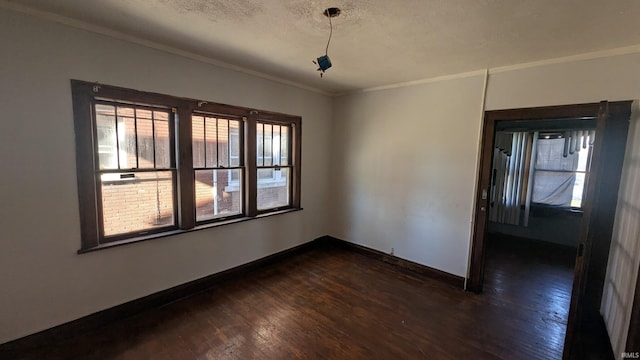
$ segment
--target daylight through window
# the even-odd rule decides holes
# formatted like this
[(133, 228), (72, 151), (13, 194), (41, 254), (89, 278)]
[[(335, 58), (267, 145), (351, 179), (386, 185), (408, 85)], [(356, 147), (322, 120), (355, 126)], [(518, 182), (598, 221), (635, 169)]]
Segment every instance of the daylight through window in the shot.
[(301, 121), (300, 117), (175, 97), (77, 81), (72, 81), (82, 242), (81, 253), (120, 241), (140, 240), (169, 233), (211, 226), (215, 224), (300, 208), (300, 135)]

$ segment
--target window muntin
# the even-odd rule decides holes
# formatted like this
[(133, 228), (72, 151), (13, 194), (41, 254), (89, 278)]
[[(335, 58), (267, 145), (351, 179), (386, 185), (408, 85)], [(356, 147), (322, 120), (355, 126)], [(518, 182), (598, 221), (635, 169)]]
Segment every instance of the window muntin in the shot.
[(192, 139), (193, 165), (195, 176), (196, 221), (201, 222), (243, 214), (243, 190), (244, 169), (242, 165), (241, 154), (242, 120), (195, 113), (192, 117)]
[(177, 222), (175, 181), (176, 169), (172, 166), (175, 162), (172, 152), (172, 134), (170, 130), (173, 114), (168, 109), (159, 109), (107, 101), (95, 101), (94, 106), (97, 146), (96, 176), (99, 181), (100, 209), (100, 234), (106, 240), (145, 234), (163, 229), (174, 228)]

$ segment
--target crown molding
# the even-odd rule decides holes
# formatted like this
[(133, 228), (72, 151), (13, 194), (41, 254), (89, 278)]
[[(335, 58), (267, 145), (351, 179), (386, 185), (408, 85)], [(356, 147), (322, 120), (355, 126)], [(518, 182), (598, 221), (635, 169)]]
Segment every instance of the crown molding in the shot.
[(424, 84), (465, 78), (479, 76), (483, 76), (486, 70), (482, 69), (468, 72), (446, 75), (423, 79), (392, 84), (362, 89), (354, 92), (369, 92), (385, 90), (420, 85)]
[(640, 53), (640, 44), (629, 46), (536, 61), (477, 70), (410, 81), (372, 87), (343, 92), (329, 92), (310, 86), (218, 60), (214, 58), (124, 33), (101, 26), (60, 15), (36, 9), (5, 0), (0, 0), (0, 8), (15, 11), (54, 22), (107, 36), (186, 58), (244, 74), (272, 81), (327, 96), (336, 97), (360, 93), (372, 92), (407, 87), (484, 75), (486, 70), (490, 76), (496, 74), (550, 65), (592, 60), (609, 57), (621, 56)]
[(518, 64), (489, 68), (489, 75), (512, 71), (551, 65), (575, 62), (593, 60), (602, 58), (628, 55), (640, 53), (640, 44), (630, 46), (610, 49), (592, 52), (573, 55), (530, 62)]
[(603, 58), (620, 56), (636, 54), (640, 53), (640, 45), (629, 46), (598, 51), (542, 60), (505, 66), (496, 67), (461, 73), (441, 76), (430, 78), (367, 88), (333, 95), (338, 96), (377, 91), (414, 86), (437, 82), (477, 76), (482, 76), (487, 70), (489, 76), (501, 73), (551, 65), (593, 60)]

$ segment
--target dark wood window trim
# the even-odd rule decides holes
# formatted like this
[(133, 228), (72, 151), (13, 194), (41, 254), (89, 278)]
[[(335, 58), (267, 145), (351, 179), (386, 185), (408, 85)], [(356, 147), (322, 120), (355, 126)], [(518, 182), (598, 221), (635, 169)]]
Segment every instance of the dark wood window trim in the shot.
[(197, 225), (189, 229), (181, 229), (166, 231), (159, 233), (121, 240), (104, 243), (94, 247), (85, 249), (79, 249), (77, 254), (82, 254), (130, 244), (172, 236), (175, 236), (187, 233), (224, 226), (256, 220), (260, 219), (304, 210), (301, 208), (290, 208), (283, 210), (270, 212), (257, 215), (253, 217), (244, 216), (231, 219), (225, 219), (215, 222), (206, 223), (201, 225)]
[[(76, 80), (71, 80), (75, 132), (76, 136), (76, 156), (78, 191), (81, 226), (81, 247), (77, 253), (84, 253), (141, 241), (246, 221), (249, 220), (301, 210), (300, 194), (301, 174), (301, 117), (222, 104), (141, 91)], [(169, 227), (150, 231), (144, 234), (125, 234), (107, 238), (103, 237), (102, 222), (102, 207), (100, 197), (100, 179), (97, 175), (96, 166), (98, 159), (94, 103), (101, 100), (107, 100), (138, 106), (160, 106), (166, 109), (170, 109), (175, 116), (175, 124), (171, 127), (172, 164), (177, 168), (175, 178), (175, 197), (176, 225)], [(244, 188), (242, 213), (232, 217), (196, 223), (195, 181), (192, 142), (192, 115), (199, 112), (214, 114), (241, 119), (244, 127), (240, 137), (240, 159), (244, 172)], [(289, 206), (281, 207), (257, 212), (256, 121), (263, 121), (287, 125), (292, 129), (290, 159), (292, 168)]]

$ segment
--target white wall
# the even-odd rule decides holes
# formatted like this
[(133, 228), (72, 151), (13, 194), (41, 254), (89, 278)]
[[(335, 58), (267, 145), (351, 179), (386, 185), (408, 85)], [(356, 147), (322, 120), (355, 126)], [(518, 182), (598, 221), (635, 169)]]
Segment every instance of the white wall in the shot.
[[(334, 236), (385, 252), (394, 248), (397, 256), (464, 277), (467, 270), (476, 174), (476, 162), (481, 119), (479, 105), (482, 92), (482, 79), (478, 76), (400, 88), (347, 95), (335, 100), (334, 108), (334, 151), (332, 158), (333, 185), (331, 231)], [(640, 53), (530, 67), (490, 70), (486, 99), (486, 110), (597, 102), (603, 100), (631, 100), (640, 98)], [(640, 205), (637, 180), (640, 175), (637, 156), (628, 155), (624, 166), (625, 180), (620, 192), (621, 203), (617, 218), (612, 259), (628, 257), (624, 269), (636, 268), (640, 257), (638, 233), (628, 229)], [(614, 350), (619, 353), (625, 340), (633, 294), (631, 289), (620, 290), (634, 279), (621, 275), (620, 269), (610, 264), (605, 297), (618, 299), (603, 304), (602, 312), (606, 320)], [(640, 153), (639, 126), (634, 123), (627, 149), (628, 154)]]
[[(327, 153), (330, 143), (331, 99), (322, 95), (183, 58), (148, 48), (5, 10), (0, 10), (0, 110), (0, 229), (0, 343), (8, 341), (100, 310), (251, 261), (327, 234), (326, 227), (327, 210), (326, 206), (329, 159)], [(142, 90), (280, 112), (303, 116), (302, 211), (154, 240), (82, 255), (76, 255), (80, 242), (74, 140), (70, 79), (80, 79)]]
[(430, 83), (409, 87), (355, 94), (338, 98), (334, 105), (333, 190), (331, 207), (334, 211), (332, 235), (350, 241), (388, 253), (393, 249), (397, 256), (461, 276), (466, 276), (469, 243), (480, 127), (481, 101), (484, 76), (477, 76), (461, 79)]
[(585, 103), (598, 102), (602, 100), (628, 100), (637, 99), (640, 95), (640, 54), (634, 54), (554, 64), (509, 71), (491, 73), (488, 84), (486, 110)]

